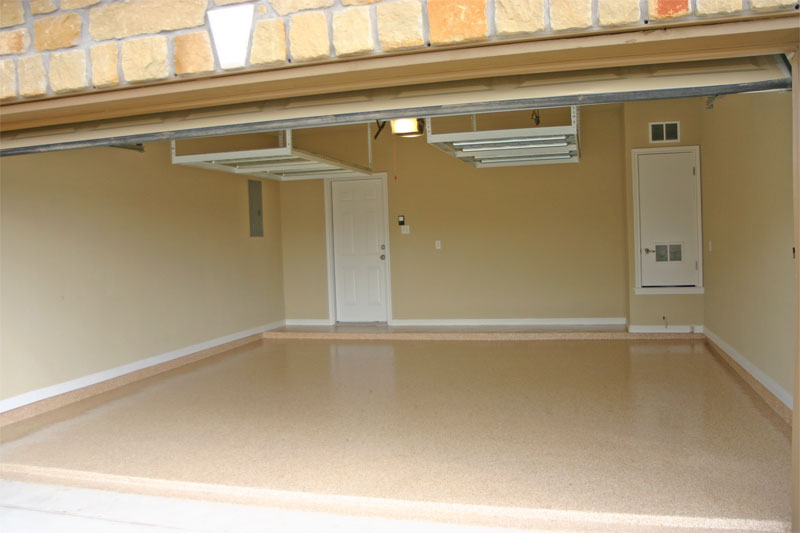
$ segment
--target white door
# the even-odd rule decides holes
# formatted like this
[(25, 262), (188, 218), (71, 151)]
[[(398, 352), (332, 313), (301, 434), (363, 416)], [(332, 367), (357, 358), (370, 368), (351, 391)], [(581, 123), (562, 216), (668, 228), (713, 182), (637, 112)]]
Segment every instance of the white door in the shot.
[(696, 146), (670, 149), (634, 150), (634, 177), (638, 191), (638, 235), (640, 287), (701, 287), (700, 250), (700, 210), (699, 151)]
[(336, 317), (337, 322), (387, 322), (387, 299), (385, 223), (383, 179), (362, 179), (349, 181), (332, 181), (331, 186)]

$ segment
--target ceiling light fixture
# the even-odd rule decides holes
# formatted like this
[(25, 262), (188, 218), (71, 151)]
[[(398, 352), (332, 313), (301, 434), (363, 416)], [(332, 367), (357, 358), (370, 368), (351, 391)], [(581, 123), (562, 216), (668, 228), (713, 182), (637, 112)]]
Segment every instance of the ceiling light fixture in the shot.
[(424, 119), (420, 118), (403, 118), (391, 120), (391, 128), (393, 134), (403, 137), (417, 137), (422, 135), (424, 130)]

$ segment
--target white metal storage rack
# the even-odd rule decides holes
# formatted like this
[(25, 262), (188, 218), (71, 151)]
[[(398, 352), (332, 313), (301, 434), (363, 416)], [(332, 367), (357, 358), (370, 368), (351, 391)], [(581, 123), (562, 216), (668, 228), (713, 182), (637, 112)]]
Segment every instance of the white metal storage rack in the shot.
[(483, 168), (579, 162), (579, 111), (577, 106), (571, 106), (571, 124), (566, 126), (522, 128), (448, 133), (433, 133), (432, 120), (426, 120), (427, 142), (460, 160), (479, 168)]
[[(172, 163), (280, 181), (290, 181), (337, 177), (359, 177), (371, 175), (371, 168), (366, 167), (294, 148), (292, 144), (292, 130), (285, 130), (282, 135), (285, 140), (280, 147), (252, 150), (183, 155), (176, 154), (176, 141), (171, 142)], [(372, 165), (371, 143), (368, 143), (370, 166)]]

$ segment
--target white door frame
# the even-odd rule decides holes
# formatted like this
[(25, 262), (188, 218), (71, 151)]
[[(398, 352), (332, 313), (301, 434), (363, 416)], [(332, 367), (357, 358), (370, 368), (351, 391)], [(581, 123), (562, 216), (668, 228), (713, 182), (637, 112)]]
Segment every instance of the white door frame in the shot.
[[(703, 260), (702, 213), (702, 190), (700, 156), (700, 146), (674, 146), (668, 147), (633, 149), (632, 154), (633, 198), (635, 262), (635, 285), (634, 290), (635, 294), (702, 294), (704, 290)], [(691, 152), (694, 156), (696, 172), (695, 179), (697, 190), (697, 212), (698, 216), (697, 227), (697, 237), (698, 285), (694, 287), (642, 287), (639, 197), (639, 179), (638, 156), (642, 154), (675, 153), (684, 153)]]
[[(795, 260), (795, 278), (796, 282), (795, 293), (795, 307), (798, 322), (795, 334), (794, 380), (792, 426), (792, 527), (795, 531), (800, 530), (800, 406), (800, 361), (800, 261)], [(793, 131), (792, 135), (793, 169), (793, 204), (794, 242), (795, 248), (800, 247), (800, 42), (791, 60), (792, 64), (792, 99)]]
[(357, 177), (324, 178), (324, 192), (326, 235), (327, 274), (329, 318), (329, 325), (335, 325), (337, 321), (336, 310), (335, 275), (334, 269), (332, 192), (332, 181), (348, 181), (372, 179), (378, 179), (382, 181), (384, 208), (384, 231), (386, 263), (385, 273), (386, 277), (386, 290), (387, 324), (391, 323), (393, 318), (392, 313), (391, 261), (390, 248), (388, 188), (387, 173), (375, 173), (369, 176)]

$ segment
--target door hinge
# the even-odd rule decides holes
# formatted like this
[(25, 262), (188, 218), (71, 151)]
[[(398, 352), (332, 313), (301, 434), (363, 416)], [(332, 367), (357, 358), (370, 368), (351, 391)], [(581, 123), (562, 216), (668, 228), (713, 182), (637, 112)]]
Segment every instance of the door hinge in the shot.
[(698, 265), (698, 261), (695, 261), (695, 269), (697, 270), (699, 269)]
[(693, 175), (696, 176), (696, 167), (693, 167)]

